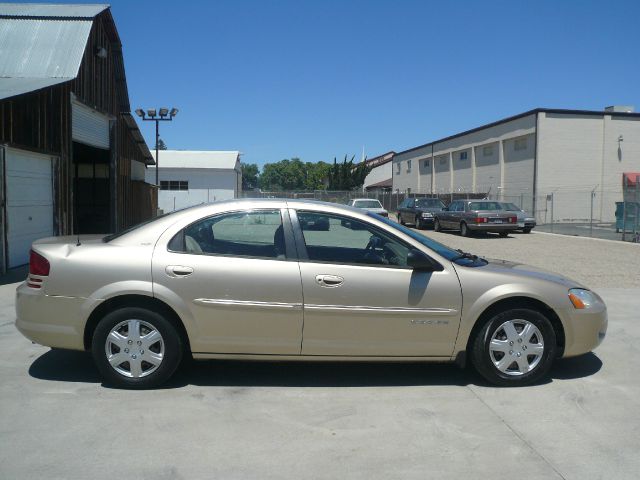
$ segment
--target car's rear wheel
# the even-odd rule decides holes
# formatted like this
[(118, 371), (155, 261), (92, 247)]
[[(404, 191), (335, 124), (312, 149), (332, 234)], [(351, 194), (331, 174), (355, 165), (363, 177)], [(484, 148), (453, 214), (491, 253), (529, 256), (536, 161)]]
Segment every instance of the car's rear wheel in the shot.
[(510, 309), (495, 316), (485, 323), (476, 334), (471, 347), (471, 356), (472, 362), (478, 372), (491, 383), (502, 386), (519, 386), (536, 382), (546, 375), (556, 355), (556, 336), (553, 327), (548, 319), (538, 311), (527, 309)]
[(470, 236), (470, 232), (466, 223), (465, 222), (461, 222), (460, 226), (460, 230), (461, 236), (466, 237)]
[(423, 229), (425, 228), (423, 223), (420, 217), (417, 216), (415, 219), (415, 224), (417, 229)]
[(434, 221), (434, 231), (437, 232), (441, 232), (442, 229), (441, 226), (440, 222), (438, 218), (437, 217)]
[(173, 324), (157, 312), (135, 307), (126, 307), (110, 312), (99, 322), (94, 332), (92, 342), (92, 353), (97, 367), (107, 382), (117, 386), (129, 388), (150, 388), (160, 385), (169, 379), (181, 362), (183, 348), (180, 336)]
[(503, 238), (506, 238), (509, 234), (509, 232), (499, 232), (499, 236)]
[(528, 227), (522, 229), (523, 233), (528, 234), (531, 232), (532, 228)]
[(402, 217), (402, 214), (399, 213), (397, 216), (398, 217), (398, 221), (401, 225), (405, 225), (405, 223)]

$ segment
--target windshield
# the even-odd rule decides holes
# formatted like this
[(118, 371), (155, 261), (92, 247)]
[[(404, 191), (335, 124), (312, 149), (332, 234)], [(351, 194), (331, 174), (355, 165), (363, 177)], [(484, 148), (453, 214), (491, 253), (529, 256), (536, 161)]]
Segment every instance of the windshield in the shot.
[(469, 205), (469, 210), (473, 211), (477, 211), (481, 210), (483, 211), (504, 210), (503, 206), (499, 202), (485, 201), (480, 202), (471, 202)]
[(107, 243), (122, 236), (154, 222), (159, 220), (164, 219), (176, 213), (200, 206), (201, 205), (194, 205), (163, 214), (140, 223), (119, 232), (108, 235), (103, 237), (102, 241)]
[(369, 213), (369, 215), (378, 220), (383, 222), (391, 227), (404, 233), (428, 248), (434, 251), (443, 257), (450, 261), (454, 261), (460, 257), (460, 252), (450, 248), (440, 243), (414, 231), (406, 227), (379, 215)]
[(361, 208), (382, 208), (382, 206), (378, 200), (356, 200), (353, 205), (354, 207)]
[(416, 205), (417, 207), (424, 208), (438, 208), (443, 209), (444, 205), (439, 199), (427, 198), (424, 198), (417, 200)]

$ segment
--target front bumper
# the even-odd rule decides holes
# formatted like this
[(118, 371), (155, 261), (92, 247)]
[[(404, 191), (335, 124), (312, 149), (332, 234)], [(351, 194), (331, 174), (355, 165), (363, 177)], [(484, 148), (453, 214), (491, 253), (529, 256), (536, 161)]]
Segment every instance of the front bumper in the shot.
[(605, 305), (583, 310), (578, 310), (571, 307), (557, 312), (560, 316), (565, 330), (565, 347), (563, 357), (571, 357), (587, 353), (593, 350), (600, 345), (606, 335), (608, 320), (606, 306)]
[(86, 321), (83, 314), (83, 308), (87, 299), (81, 298), (57, 296), (47, 296), (43, 291), (28, 287), (26, 282), (17, 287), (16, 294), (16, 327), (25, 337), (34, 342), (49, 347), (79, 350), (84, 350), (84, 329)]

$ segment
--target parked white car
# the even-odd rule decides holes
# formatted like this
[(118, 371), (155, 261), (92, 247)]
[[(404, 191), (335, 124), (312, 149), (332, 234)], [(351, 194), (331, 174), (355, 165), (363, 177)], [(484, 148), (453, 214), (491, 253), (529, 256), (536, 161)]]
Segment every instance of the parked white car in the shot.
[(375, 199), (362, 198), (360, 199), (353, 199), (349, 202), (349, 206), (360, 208), (373, 213), (380, 215), (384, 217), (388, 217), (388, 211), (384, 209), (382, 205), (379, 200)]

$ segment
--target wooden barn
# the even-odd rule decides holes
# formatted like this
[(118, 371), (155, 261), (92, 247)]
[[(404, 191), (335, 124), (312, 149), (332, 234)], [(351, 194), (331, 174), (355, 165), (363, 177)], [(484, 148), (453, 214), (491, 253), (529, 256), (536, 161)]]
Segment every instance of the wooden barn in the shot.
[(35, 239), (55, 235), (115, 232), (155, 215), (157, 202), (157, 188), (145, 182), (145, 170), (154, 160), (131, 114), (120, 39), (108, 5), (0, 4), (0, 193), (0, 268), (11, 268), (27, 263), (30, 243)]

